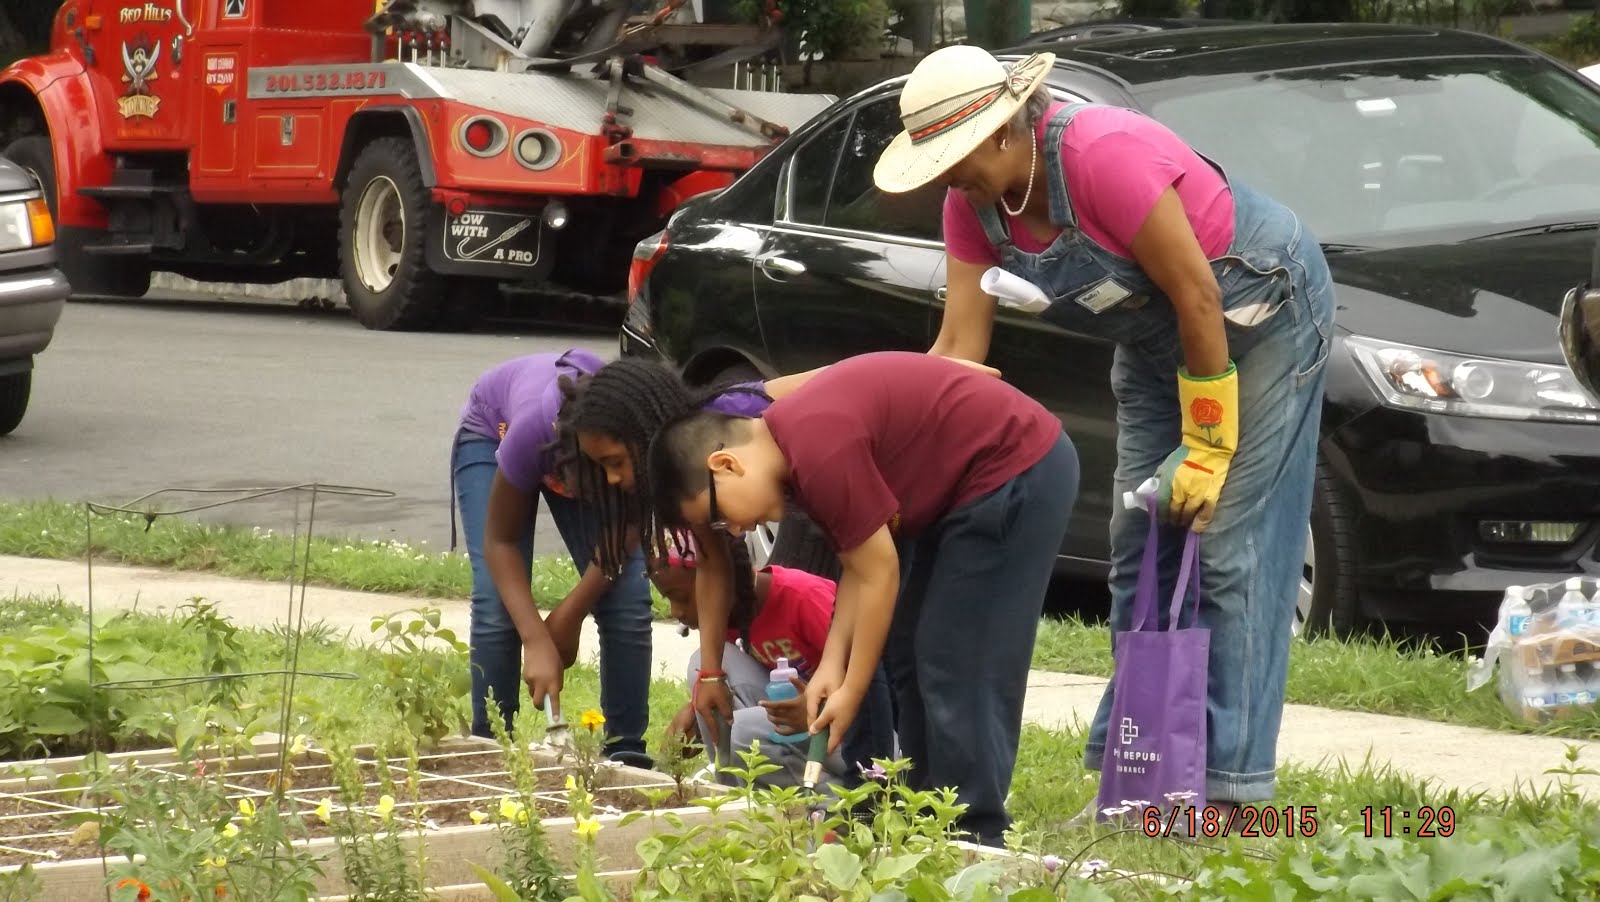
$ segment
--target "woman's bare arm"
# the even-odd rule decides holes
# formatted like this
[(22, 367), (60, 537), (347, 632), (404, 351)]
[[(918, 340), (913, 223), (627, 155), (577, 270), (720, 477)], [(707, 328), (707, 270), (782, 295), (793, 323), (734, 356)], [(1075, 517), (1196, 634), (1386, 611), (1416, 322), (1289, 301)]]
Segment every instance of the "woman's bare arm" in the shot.
[(1158, 200), (1134, 237), (1130, 249), (1136, 262), (1170, 300), (1176, 312), (1186, 368), (1191, 376), (1202, 378), (1223, 374), (1230, 365), (1227, 341), (1223, 323), (1221, 290), (1175, 189), (1168, 188)]
[(981, 363), (987, 356), (990, 347), (997, 304), (994, 298), (982, 290), (981, 277), (989, 267), (949, 258), (947, 262), (947, 279), (945, 307), (939, 333), (929, 353), (941, 356)]

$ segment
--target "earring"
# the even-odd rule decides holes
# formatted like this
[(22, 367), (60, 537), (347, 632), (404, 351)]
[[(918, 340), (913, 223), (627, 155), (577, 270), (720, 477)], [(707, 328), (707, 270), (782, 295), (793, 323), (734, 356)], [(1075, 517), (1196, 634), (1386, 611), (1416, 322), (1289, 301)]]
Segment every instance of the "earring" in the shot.
[(1008, 148), (1009, 137), (1002, 137), (1000, 144), (1000, 150), (1004, 151)]

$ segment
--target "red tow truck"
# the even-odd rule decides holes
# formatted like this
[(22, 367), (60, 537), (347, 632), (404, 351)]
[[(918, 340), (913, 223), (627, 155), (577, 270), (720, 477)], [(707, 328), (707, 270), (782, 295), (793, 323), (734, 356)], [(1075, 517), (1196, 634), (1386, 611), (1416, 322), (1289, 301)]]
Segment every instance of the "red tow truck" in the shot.
[[(128, 0), (66, 0), (54, 21), (50, 51), (0, 70), (0, 151), (40, 179), (56, 218), (61, 266), (77, 294), (137, 297), (147, 292), (152, 271), (168, 271), (201, 281), (272, 283), (299, 277), (340, 278), (355, 318), (370, 329), (429, 329), (466, 317), (502, 283), (548, 282), (584, 291), (620, 290), (634, 249), (687, 197), (727, 185), (797, 126), (832, 102), (831, 96), (695, 86), (659, 67), (642, 51), (682, 39), (683, 0), (672, 0), (652, 15), (629, 17), (626, 0)], [(777, 43), (758, 36), (756, 50)]]

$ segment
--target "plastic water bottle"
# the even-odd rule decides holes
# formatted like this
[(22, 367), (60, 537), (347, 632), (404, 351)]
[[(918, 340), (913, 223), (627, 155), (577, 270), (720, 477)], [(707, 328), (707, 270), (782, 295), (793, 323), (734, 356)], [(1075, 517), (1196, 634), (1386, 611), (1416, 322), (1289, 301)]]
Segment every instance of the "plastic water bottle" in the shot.
[(1560, 665), (1560, 676), (1558, 684), (1558, 692), (1561, 704), (1576, 708), (1593, 707), (1594, 698), (1578, 674), (1577, 664), (1572, 663)]
[(1509, 586), (1505, 591), (1501, 607), (1501, 619), (1508, 635), (1515, 637), (1523, 634), (1528, 630), (1529, 608), (1527, 602), (1527, 592), (1523, 586)]
[(1543, 667), (1526, 667), (1520, 693), (1525, 720), (1538, 720), (1551, 715), (1552, 701), (1551, 687), (1545, 678)]
[[(798, 671), (790, 666), (787, 658), (780, 657), (775, 660), (776, 666), (770, 671), (766, 694), (767, 700), (775, 702), (790, 700), (799, 697), (799, 690), (791, 683), (791, 678), (798, 676)], [(772, 730), (769, 735), (771, 741), (783, 744), (794, 744), (808, 740), (810, 735), (803, 731), (788, 736)]]
[(1556, 600), (1552, 598), (1548, 589), (1542, 585), (1525, 590), (1529, 617), (1527, 624), (1526, 633), (1531, 636), (1547, 635), (1556, 631), (1560, 625)]
[(1583, 591), (1583, 580), (1577, 576), (1565, 581), (1565, 591), (1558, 603), (1560, 624), (1566, 629), (1586, 624), (1590, 618), (1590, 603)]

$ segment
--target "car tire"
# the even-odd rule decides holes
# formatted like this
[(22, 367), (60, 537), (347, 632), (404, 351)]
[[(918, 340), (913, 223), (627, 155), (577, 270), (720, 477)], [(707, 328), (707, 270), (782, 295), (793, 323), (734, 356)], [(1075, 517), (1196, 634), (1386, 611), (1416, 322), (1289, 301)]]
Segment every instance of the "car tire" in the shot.
[(1304, 619), (1301, 635), (1307, 638), (1324, 637), (1349, 638), (1363, 631), (1367, 625), (1356, 581), (1356, 547), (1354, 514), (1329, 466), (1320, 457), (1317, 466), (1306, 560), (1309, 586), (1309, 605), (1302, 604)]
[(29, 404), (31, 390), (32, 370), (0, 376), (0, 436), (8, 435), (18, 427), (23, 419)]
[[(771, 565), (800, 570), (837, 581), (842, 573), (842, 565), (822, 532), (805, 512), (791, 505), (787, 507), (783, 522), (761, 524), (745, 536), (756, 569)], [(711, 384), (718, 385), (747, 382), (764, 382), (766, 377), (748, 363), (733, 365), (719, 372)]]
[(425, 255), (426, 221), (432, 203), (414, 144), (407, 138), (382, 137), (367, 143), (353, 163), (341, 203), (339, 244), (342, 281), (353, 317), (366, 328), (383, 331), (423, 330), (435, 326), (444, 303), (444, 287), (439, 276), (428, 268)]
[(58, 233), (57, 247), (58, 263), (75, 296), (94, 296), (128, 298), (142, 297), (149, 291), (152, 269), (148, 262), (136, 262), (109, 257), (95, 257), (85, 254), (79, 246), (62, 240), (58, 200), (58, 184), (53, 149), (47, 136), (29, 135), (15, 140), (4, 149), (3, 156), (30, 172), (39, 183)]

